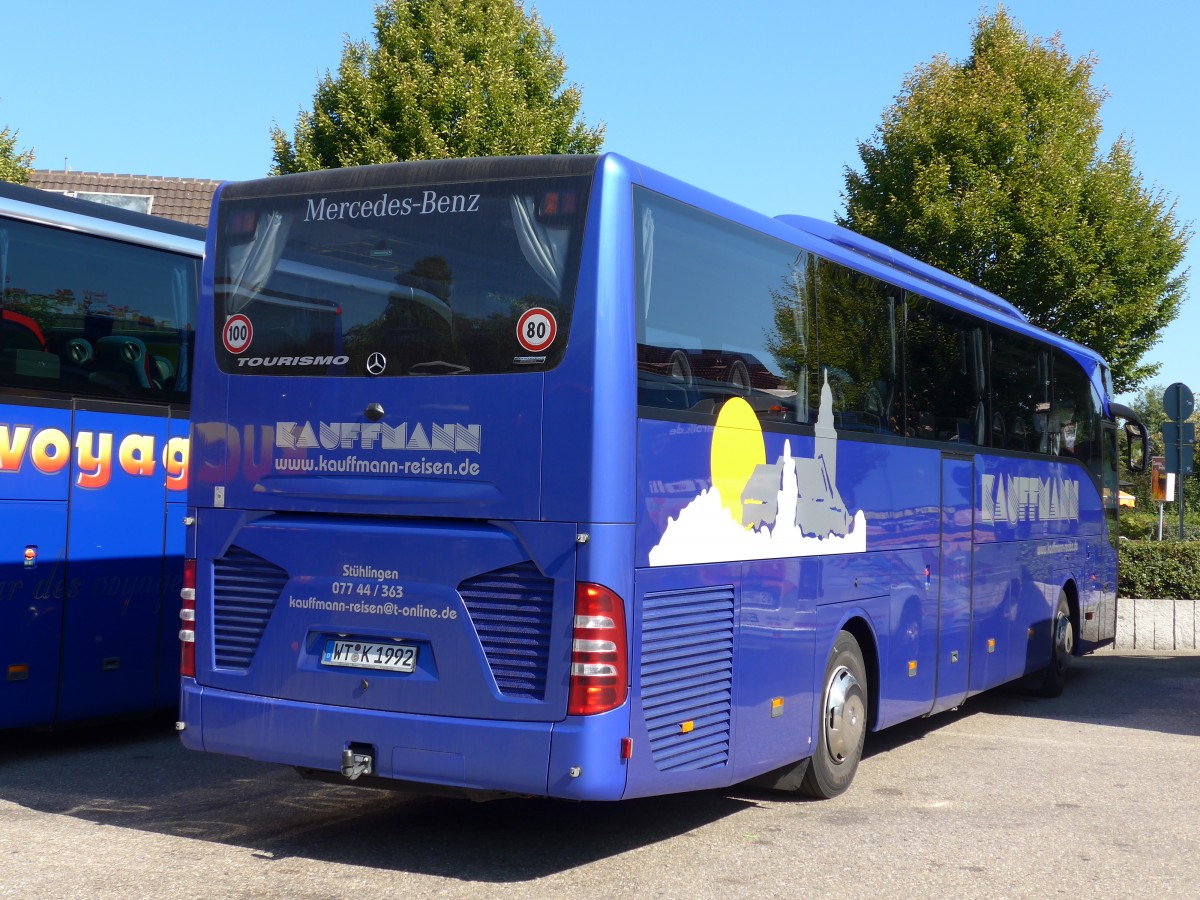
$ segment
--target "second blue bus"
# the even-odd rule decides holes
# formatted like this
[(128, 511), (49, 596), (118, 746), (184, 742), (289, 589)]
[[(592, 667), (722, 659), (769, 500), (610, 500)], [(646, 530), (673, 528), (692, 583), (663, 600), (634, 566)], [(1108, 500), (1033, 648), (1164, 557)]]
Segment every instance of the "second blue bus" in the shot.
[(53, 725), (174, 707), (178, 694), (178, 618), (188, 461), (188, 418), (194, 326), (204, 231), (198, 227), (15, 185), (0, 184), (0, 643), (0, 729)]

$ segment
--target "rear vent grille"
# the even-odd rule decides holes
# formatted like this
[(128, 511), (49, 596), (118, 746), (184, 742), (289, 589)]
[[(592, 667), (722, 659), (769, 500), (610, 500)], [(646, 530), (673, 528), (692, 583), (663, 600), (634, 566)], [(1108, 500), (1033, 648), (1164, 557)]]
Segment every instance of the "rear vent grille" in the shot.
[(281, 568), (235, 545), (229, 549), (224, 557), (214, 561), (214, 629), (215, 663), (217, 667), (245, 670), (249, 667), (280, 593), (288, 579), (288, 574)]
[(652, 758), (660, 771), (688, 771), (726, 765), (729, 761), (733, 662), (733, 588), (724, 587), (646, 594), (643, 605), (641, 672), (641, 700), (649, 734)]
[(471, 618), (500, 692), (506, 696), (542, 700), (545, 694), (553, 605), (553, 580), (543, 575), (531, 561), (476, 576), (461, 583), (458, 589)]

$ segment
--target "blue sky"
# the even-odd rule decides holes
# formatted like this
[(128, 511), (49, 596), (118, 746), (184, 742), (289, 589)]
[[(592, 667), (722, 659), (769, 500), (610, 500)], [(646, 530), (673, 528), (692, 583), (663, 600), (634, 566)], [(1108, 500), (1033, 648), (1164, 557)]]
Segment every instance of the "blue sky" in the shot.
[[(606, 147), (767, 214), (798, 213), (829, 219), (840, 210), (844, 166), (857, 164), (857, 142), (868, 139), (909, 71), (940, 53), (959, 60), (968, 54), (973, 22), (984, 5), (972, 0), (923, 0), (919, 4), (857, 0), (763, 0), (739, 5), (713, 0), (538, 0), (536, 10), (554, 31), (571, 80), (582, 87), (586, 121), (607, 125)], [(6, 38), (0, 58), (0, 125), (18, 129), (20, 149), (35, 149), (38, 168), (243, 180), (265, 174), (271, 162), (270, 128), (275, 122), (291, 132), (299, 109), (310, 106), (317, 79), (340, 61), (344, 38), (370, 38), (375, 0), (208, 0), (200, 4), (129, 0), (118, 4), (61, 0), (13, 5), (3, 13)], [(1200, 34), (1200, 4), (1179, 0), (1133, 5), (1113, 0), (1009, 0), (1005, 6), (1031, 36), (1061, 35), (1068, 53), (1098, 58), (1094, 79), (1111, 94), (1101, 111), (1106, 143), (1120, 133), (1133, 139), (1136, 166), (1150, 188), (1166, 191), (1182, 221), (1200, 222), (1200, 168), (1197, 158), (1195, 35)], [(1181, 381), (1200, 389), (1200, 306), (1191, 299), (1148, 358), (1163, 364), (1156, 383)], [(1200, 293), (1199, 237), (1185, 264), (1193, 272), (1192, 296)]]

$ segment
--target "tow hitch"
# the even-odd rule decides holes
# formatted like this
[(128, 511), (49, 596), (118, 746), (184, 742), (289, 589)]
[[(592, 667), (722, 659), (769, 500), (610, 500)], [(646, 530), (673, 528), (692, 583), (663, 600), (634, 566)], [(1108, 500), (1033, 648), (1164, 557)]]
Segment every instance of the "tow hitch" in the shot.
[(341, 774), (348, 779), (352, 781), (363, 775), (372, 775), (374, 770), (373, 761), (373, 748), (362, 745), (352, 744), (343, 751), (342, 757)]

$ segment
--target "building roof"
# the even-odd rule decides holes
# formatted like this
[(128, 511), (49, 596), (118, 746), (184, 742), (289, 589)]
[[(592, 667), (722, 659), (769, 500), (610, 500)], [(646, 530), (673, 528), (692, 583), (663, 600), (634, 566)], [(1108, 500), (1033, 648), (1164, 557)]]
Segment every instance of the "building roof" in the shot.
[(28, 186), (135, 210), (194, 225), (207, 226), (213, 194), (220, 181), (168, 177), (93, 173), (35, 169), (29, 172)]

